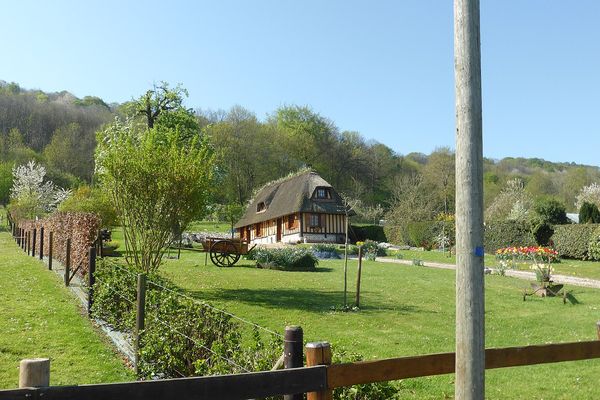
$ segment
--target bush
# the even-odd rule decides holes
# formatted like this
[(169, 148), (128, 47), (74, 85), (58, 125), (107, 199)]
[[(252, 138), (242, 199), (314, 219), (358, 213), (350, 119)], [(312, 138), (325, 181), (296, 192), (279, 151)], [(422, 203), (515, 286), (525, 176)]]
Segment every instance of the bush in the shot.
[(320, 243), (311, 245), (311, 251), (317, 258), (322, 259), (339, 259), (340, 257), (336, 245), (330, 244)]
[[(229, 314), (216, 309), (208, 304), (179, 295), (179, 289), (155, 274), (150, 274), (147, 279), (146, 306), (146, 327), (141, 336), (140, 349), (140, 378), (164, 378), (233, 373), (264, 370), (270, 369), (282, 352), (281, 340), (277, 337), (262, 338), (256, 328), (246, 330), (246, 325), (241, 325)], [(133, 268), (119, 265), (111, 261), (101, 260), (96, 271), (95, 300), (92, 310), (95, 316), (103, 319), (118, 329), (131, 332), (135, 323), (136, 272)]]
[(600, 260), (600, 228), (596, 228), (592, 234), (591, 238), (588, 244), (588, 258), (594, 260)]
[(553, 226), (546, 222), (541, 221), (537, 221), (537, 223), (532, 223), (533, 227), (532, 228), (532, 233), (538, 245), (543, 246), (548, 246), (550, 239), (554, 232)]
[(491, 254), (495, 253), (497, 249), (515, 246), (533, 246), (537, 244), (534, 236), (531, 231), (529, 224), (515, 221), (495, 221), (486, 224), (484, 232), (484, 247), (486, 252)]
[(573, 224), (569, 225), (559, 225), (555, 226), (555, 231), (551, 239), (555, 248), (562, 257), (580, 259), (584, 260), (588, 258), (588, 250), (590, 241), (595, 238), (593, 236), (599, 226), (598, 224)]
[(359, 241), (363, 242), (369, 240), (380, 242), (387, 242), (386, 234), (384, 231), (384, 227), (379, 225), (351, 225), (349, 231), (349, 236), (351, 241), (354, 242)]
[(59, 211), (84, 212), (94, 213), (94, 214), (98, 215), (101, 221), (102, 227), (111, 227), (116, 225), (117, 219), (117, 212), (111, 201), (105, 193), (98, 189), (91, 188), (87, 186), (82, 186), (75, 191), (72, 195), (60, 204)]
[(282, 248), (270, 249), (261, 247), (257, 247), (247, 255), (248, 259), (257, 261), (257, 267), (261, 268), (282, 270), (301, 271), (314, 271), (318, 264), (318, 260), (315, 256), (309, 249), (297, 247), (295, 248)]
[(534, 210), (543, 222), (550, 224), (565, 224), (569, 222), (566, 215), (566, 209), (564, 204), (554, 199), (539, 199), (534, 205)]
[(600, 212), (596, 204), (585, 202), (584, 201), (579, 211), (579, 224), (596, 223), (600, 223)]

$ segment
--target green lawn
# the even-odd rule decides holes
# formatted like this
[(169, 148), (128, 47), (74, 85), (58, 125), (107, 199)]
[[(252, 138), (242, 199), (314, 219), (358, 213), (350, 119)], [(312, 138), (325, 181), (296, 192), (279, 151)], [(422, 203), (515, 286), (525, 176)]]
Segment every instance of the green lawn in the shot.
[[(556, 274), (558, 274), (595, 279), (600, 280), (600, 262), (596, 261), (586, 261), (567, 259), (562, 259), (560, 263), (553, 264)], [(456, 260), (454, 255), (448, 256), (448, 252), (431, 251), (403, 250), (398, 252), (402, 255), (402, 259), (407, 260), (419, 259), (425, 262), (435, 262), (440, 263), (455, 264)], [(484, 261), (486, 266), (492, 267), (496, 267), (498, 263), (494, 255), (486, 255)], [(518, 268), (524, 270), (529, 270), (528, 264), (524, 263)], [(388, 258), (395, 258), (393, 255)]]
[(212, 232), (229, 233), (231, 230), (231, 224), (227, 223), (206, 221), (195, 221), (186, 228), (186, 232), (205, 232), (203, 231)]
[(18, 386), (18, 368), (21, 358), (49, 357), (51, 361), (51, 385), (58, 385), (123, 381), (134, 380), (134, 373), (125, 366), (120, 356), (114, 352), (106, 339), (94, 328), (78, 306), (78, 301), (53, 272), (48, 271), (39, 260), (26, 256), (16, 245), (3, 226), (0, 233), (0, 328), (2, 332), (0, 336), (0, 388), (14, 388)]
[[(364, 263), (362, 311), (348, 313), (334, 312), (329, 309), (342, 303), (343, 261), (321, 261), (318, 272), (290, 272), (256, 269), (247, 261), (233, 268), (217, 268), (212, 265), (204, 266), (204, 255), (183, 251), (181, 261), (169, 260), (162, 268), (163, 274), (198, 298), (209, 301), (241, 316), (274, 330), (282, 331), (286, 324), (302, 325), (307, 340), (329, 340), (334, 344), (364, 355), (367, 359), (454, 351), (454, 271), (372, 262)], [(507, 277), (486, 276), (486, 339), (488, 347), (510, 346), (595, 339), (595, 321), (600, 319), (600, 290), (573, 288), (573, 293), (580, 303), (563, 305), (560, 299), (529, 298), (526, 302), (522, 301), (521, 292), (527, 282)], [(596, 383), (600, 368), (600, 360), (588, 361), (487, 371), (487, 398), (596, 398), (600, 396)], [(405, 380), (400, 383), (403, 398), (443, 398), (453, 396), (453, 375)], [(356, 265), (354, 260), (349, 267), (350, 299), (354, 292)]]

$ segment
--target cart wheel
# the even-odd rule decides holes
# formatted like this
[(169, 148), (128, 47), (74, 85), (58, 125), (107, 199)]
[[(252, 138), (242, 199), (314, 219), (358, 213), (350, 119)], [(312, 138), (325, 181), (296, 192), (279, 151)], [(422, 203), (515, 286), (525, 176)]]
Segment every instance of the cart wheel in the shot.
[(216, 266), (221, 267), (228, 267), (232, 266), (239, 260), (240, 256), (236, 247), (231, 241), (224, 240), (218, 241), (212, 244), (210, 252), (210, 256), (211, 260)]

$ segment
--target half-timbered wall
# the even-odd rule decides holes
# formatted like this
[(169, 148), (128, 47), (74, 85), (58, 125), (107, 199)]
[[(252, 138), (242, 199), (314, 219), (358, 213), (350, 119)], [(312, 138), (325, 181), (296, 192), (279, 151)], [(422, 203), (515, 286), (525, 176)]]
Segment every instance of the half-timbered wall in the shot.
[[(308, 242), (343, 242), (345, 231), (345, 215), (300, 213), (295, 213), (280, 218), (281, 222), (281, 241), (289, 243)], [(245, 227), (239, 228), (238, 231), (241, 237), (249, 240), (254, 243), (265, 244), (277, 242), (277, 231), (278, 219), (273, 219), (248, 226), (249, 230)]]

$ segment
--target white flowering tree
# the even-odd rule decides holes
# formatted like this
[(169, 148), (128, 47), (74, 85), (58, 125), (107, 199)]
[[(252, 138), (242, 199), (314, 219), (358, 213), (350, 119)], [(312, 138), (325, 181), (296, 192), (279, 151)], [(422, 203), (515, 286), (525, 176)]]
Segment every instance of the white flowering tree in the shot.
[(65, 190), (54, 185), (51, 181), (45, 180), (46, 174), (46, 169), (42, 165), (38, 165), (35, 161), (29, 161), (27, 164), (13, 167), (13, 185), (10, 192), (11, 202), (11, 210), (16, 218), (33, 218), (54, 211), (61, 202), (70, 196), (70, 190)]
[(600, 184), (595, 182), (583, 187), (577, 196), (575, 205), (577, 210), (580, 210), (584, 202), (590, 203), (595, 205), (600, 208)]
[(487, 221), (518, 220), (525, 220), (529, 212), (533, 205), (533, 201), (531, 197), (525, 190), (524, 182), (520, 178), (515, 178), (508, 181), (503, 189), (488, 208), (485, 213), (485, 217)]

